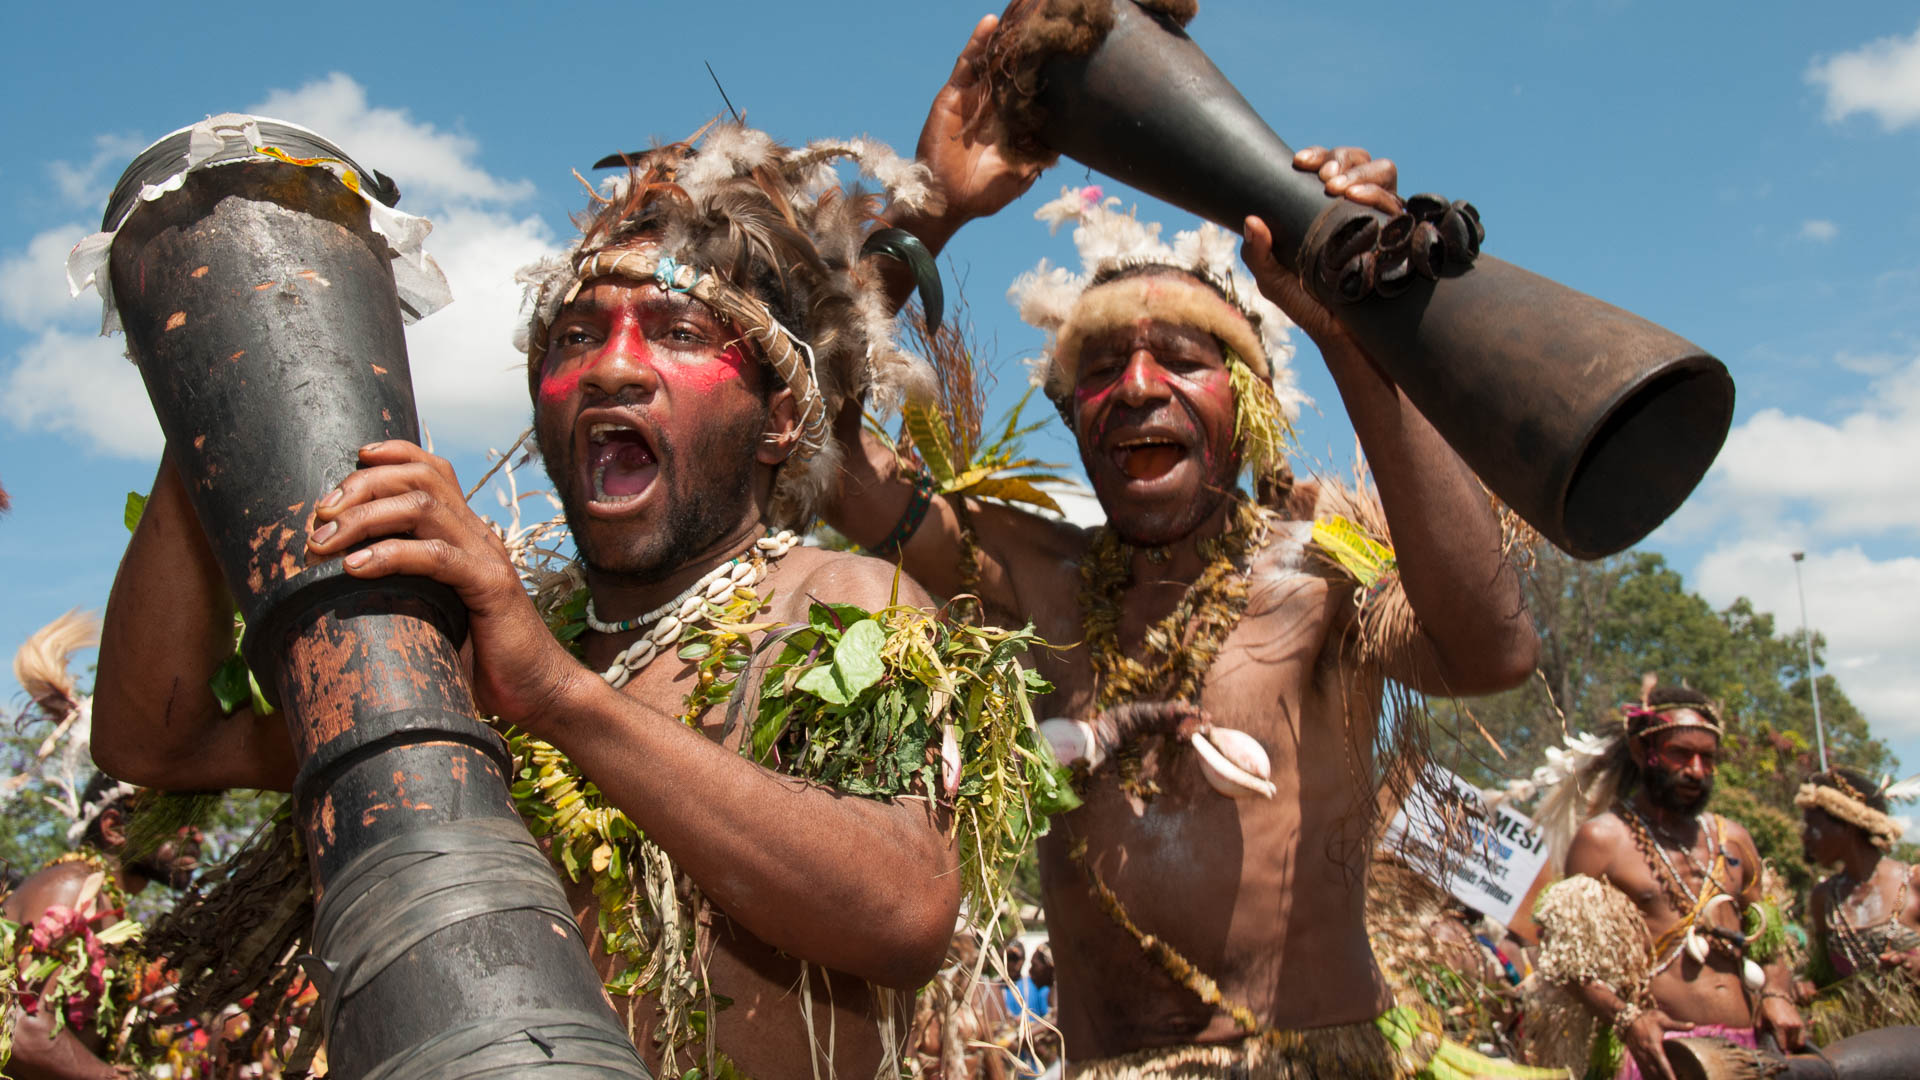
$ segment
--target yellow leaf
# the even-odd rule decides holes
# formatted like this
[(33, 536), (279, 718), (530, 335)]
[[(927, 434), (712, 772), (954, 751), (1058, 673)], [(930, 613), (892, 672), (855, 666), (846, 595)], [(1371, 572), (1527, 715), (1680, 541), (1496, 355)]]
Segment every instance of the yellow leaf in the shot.
[(1010, 502), (1026, 503), (1059, 513), (1062, 509), (1051, 496), (1028, 481), (1020, 478), (994, 478), (984, 480), (969, 489), (967, 494), (977, 497), (994, 498)]
[(591, 865), (594, 873), (604, 873), (612, 861), (613, 851), (609, 844), (601, 843), (593, 852), (591, 858)]
[(952, 439), (943, 416), (933, 407), (909, 403), (901, 408), (905, 425), (936, 486), (943, 489), (953, 480), (956, 468), (952, 460)]

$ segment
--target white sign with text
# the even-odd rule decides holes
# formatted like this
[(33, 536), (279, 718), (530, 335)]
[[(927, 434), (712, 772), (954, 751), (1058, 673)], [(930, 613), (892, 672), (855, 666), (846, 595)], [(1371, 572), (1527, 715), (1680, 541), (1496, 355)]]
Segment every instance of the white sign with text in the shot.
[(1384, 844), (1460, 901), (1503, 924), (1512, 925), (1548, 863), (1546, 838), (1527, 816), (1502, 805), (1489, 812), (1478, 790), (1448, 769), (1430, 764), (1390, 825)]

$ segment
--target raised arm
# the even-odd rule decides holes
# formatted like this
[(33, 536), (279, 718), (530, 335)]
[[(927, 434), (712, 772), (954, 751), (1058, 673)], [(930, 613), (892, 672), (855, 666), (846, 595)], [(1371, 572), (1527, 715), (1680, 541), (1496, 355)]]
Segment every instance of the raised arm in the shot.
[[(312, 548), (327, 555), (378, 539), (345, 561), (355, 577), (422, 574), (454, 588), (469, 608), (477, 690), (483, 709), (553, 744), (678, 863), (728, 916), (769, 944), (798, 957), (893, 987), (918, 987), (939, 969), (959, 907), (961, 886), (953, 848), (926, 804), (855, 798), (770, 771), (679, 722), (676, 712), (615, 690), (565, 652), (542, 623), (496, 537), (466, 505), (449, 464), (410, 444), (392, 441), (362, 450), (362, 468), (348, 477), (321, 516), (338, 526)], [(888, 604), (895, 575), (881, 563), (848, 559), (782, 590), (793, 599), (815, 596), (877, 608)], [(905, 581), (901, 602), (925, 603), (925, 595)]]
[(179, 473), (164, 456), (151, 495), (115, 578), (103, 628), (93, 711), (92, 751), (97, 765), (111, 776), (138, 785), (177, 790), (206, 790), (238, 787), (289, 790), (295, 771), (293, 751), (282, 719), (245, 710), (225, 716), (209, 685), (209, 679), (234, 650), (233, 603)]
[[(1535, 667), (1539, 642), (1524, 604), (1517, 572), (1503, 555), (1499, 523), (1479, 482), (1402, 392), (1290, 272), (1273, 259), (1271, 233), (1259, 218), (1248, 218), (1244, 256), (1263, 292), (1286, 311), (1320, 348), (1372, 470), (1393, 539), (1402, 585), (1422, 627), (1423, 646), (1416, 657), (1388, 674), (1424, 692), (1469, 696), (1505, 690), (1526, 679)], [(1382, 208), (1397, 206), (1393, 163), (1347, 148), (1332, 153), (1315, 148), (1300, 153), (1295, 167), (1318, 170), (1329, 192)]]
[[(1045, 168), (1043, 164), (1012, 164), (998, 152), (999, 133), (985, 74), (985, 50), (1000, 18), (988, 14), (977, 23), (948, 77), (935, 96), (917, 143), (916, 158), (928, 167), (940, 199), (934, 207), (914, 212), (895, 206), (886, 212), (887, 223), (914, 234), (935, 256), (942, 251), (957, 231), (968, 222), (995, 214), (1027, 191)], [(913, 285), (912, 276), (897, 262), (885, 258), (878, 261), (895, 305), (905, 304)]]
[[(1026, 611), (1038, 584), (1033, 575), (1055, 573), (1084, 547), (1084, 533), (1078, 527), (1010, 507), (918, 492), (893, 451), (864, 428), (857, 404), (849, 404), (836, 422), (835, 433), (844, 450), (843, 465), (821, 513), (836, 530), (884, 559), (897, 560), (914, 579), (943, 598), (969, 591), (979, 596), (988, 608), (1010, 614)], [(975, 565), (966, 565), (969, 551)]]

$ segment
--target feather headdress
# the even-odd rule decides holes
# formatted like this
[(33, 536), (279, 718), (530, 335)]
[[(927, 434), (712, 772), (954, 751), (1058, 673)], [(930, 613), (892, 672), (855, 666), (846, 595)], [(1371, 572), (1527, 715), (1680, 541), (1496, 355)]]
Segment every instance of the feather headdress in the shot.
[[(1093, 334), (1146, 317), (1192, 326), (1210, 334), (1250, 377), (1237, 379), (1234, 387), (1240, 414), (1237, 430), (1257, 473), (1278, 464), (1279, 449), (1308, 398), (1298, 389), (1291, 369), (1290, 318), (1263, 296), (1236, 256), (1236, 236), (1210, 223), (1177, 233), (1170, 244), (1161, 238), (1161, 224), (1140, 221), (1132, 209), (1122, 213), (1118, 197), (1104, 197), (1100, 187), (1063, 188), (1061, 197), (1041, 207), (1034, 216), (1055, 231), (1070, 222), (1082, 265), (1079, 273), (1044, 260), (1014, 281), (1007, 294), (1023, 320), (1047, 333), (1049, 340), (1037, 363), (1036, 378), (1057, 406), (1071, 393), (1083, 343)], [(1168, 275), (1137, 276), (1131, 272), (1157, 267), (1174, 272)]]
[(79, 707), (81, 697), (69, 668), (70, 655), (81, 649), (99, 644), (100, 624), (97, 616), (76, 609), (57, 618), (29, 637), (17, 650), (12, 665), (15, 678), (39, 707), (50, 717), (58, 720)]
[(20, 772), (0, 779), (0, 804), (4, 804), (31, 785), (45, 785), (60, 791), (60, 797), (44, 797), (70, 819), (81, 812), (80, 788), (92, 768), (90, 746), (92, 695), (82, 692), (68, 666), (74, 652), (99, 644), (100, 623), (96, 615), (76, 610), (60, 616), (36, 632), (18, 647), (13, 659), (13, 675), (33, 701), (16, 721), (23, 726), (31, 722), (51, 723), (51, 728)]
[[(1568, 734), (1561, 747), (1548, 747), (1545, 762), (1525, 778), (1515, 780), (1488, 795), (1489, 803), (1539, 801), (1532, 816), (1548, 841), (1551, 865), (1561, 867), (1575, 834), (1583, 823), (1609, 809), (1636, 770), (1629, 749), (1630, 741), (1681, 727), (1693, 727), (1722, 735), (1717, 709), (1698, 694), (1682, 691), (1655, 692), (1656, 676), (1649, 674), (1643, 678), (1640, 700), (1623, 706), (1621, 718), (1605, 725), (1600, 732)], [(1656, 700), (1664, 697), (1682, 700)]]
[(644, 152), (595, 199), (571, 252), (524, 267), (517, 278), (526, 287), (530, 318), (515, 343), (528, 357), (530, 382), (537, 380), (551, 325), (562, 307), (596, 276), (654, 282), (700, 299), (736, 328), (794, 393), (802, 422), (800, 443), (777, 479), (769, 524), (798, 527), (809, 521), (838, 461), (828, 425), (845, 401), (865, 393), (879, 410), (895, 406), (910, 392), (931, 392), (931, 369), (897, 345), (896, 325), (879, 276), (862, 269), (862, 258), (880, 206), (880, 196), (842, 187), (835, 165), (846, 160), (882, 185), (886, 199), (911, 209), (933, 202), (927, 169), (868, 139), (821, 141), (796, 150), (781, 145), (765, 132), (727, 123), (697, 137)]

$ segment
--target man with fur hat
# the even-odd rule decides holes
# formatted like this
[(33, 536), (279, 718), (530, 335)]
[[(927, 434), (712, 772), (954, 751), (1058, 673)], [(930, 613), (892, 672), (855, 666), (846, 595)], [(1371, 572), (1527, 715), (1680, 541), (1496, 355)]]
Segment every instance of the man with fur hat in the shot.
[[(1625, 1051), (1618, 1068), (1620, 1077), (1673, 1077), (1661, 1044), (1678, 1035), (1716, 1036), (1749, 1048), (1766, 1032), (1788, 1051), (1804, 1044), (1803, 1022), (1794, 1003), (1781, 914), (1762, 894), (1764, 865), (1746, 828), (1704, 809), (1712, 793), (1723, 728), (1717, 708), (1705, 694), (1685, 687), (1655, 689), (1650, 676), (1639, 702), (1627, 707), (1619, 727), (1602, 737), (1577, 737), (1527, 784), (1543, 792), (1537, 816), (1569, 877), (1548, 891), (1537, 914), (1547, 936), (1539, 967), (1542, 981), (1586, 1010), (1560, 1025), (1544, 1017), (1530, 1027), (1543, 1037), (1567, 1042), (1563, 1052), (1581, 1061), (1606, 1060), (1607, 1028)], [(1596, 1031), (1603, 1045), (1588, 1049)]]
[[(1051, 780), (1049, 758), (1024, 714), (1025, 682), (1010, 635), (965, 640), (919, 607), (927, 597), (885, 562), (798, 545), (836, 460), (827, 420), (849, 397), (897, 393), (916, 371), (898, 347), (878, 272), (862, 264), (876, 199), (842, 190), (833, 166), (852, 159), (906, 207), (925, 197), (925, 171), (862, 139), (786, 149), (759, 131), (724, 125), (700, 140), (645, 152), (591, 209), (573, 250), (523, 271), (533, 310), (524, 340), (535, 438), (580, 557), (531, 600), (505, 543), (469, 509), (448, 463), (404, 441), (364, 447), (359, 469), (319, 499), (309, 550), (364, 578), (417, 573), (455, 588), (469, 609), (473, 683), (480, 706), (519, 733), (521, 807), (563, 867), (580, 922), (650, 1064), (663, 1075), (790, 1077), (891, 1075), (900, 1068), (910, 992), (939, 969), (964, 897), (987, 920), (1045, 807), (1028, 804), (1028, 780)], [(114, 717), (95, 752), (114, 774), (172, 787), (287, 787), (293, 758), (277, 719), (219, 715), (205, 679), (232, 648), (230, 606), (175, 469), (165, 464), (115, 585), (101, 661), (101, 717)], [(971, 706), (941, 715), (956, 694)]]
[(1824, 952), (1835, 976), (1844, 977), (1863, 970), (1891, 969), (1920, 980), (1920, 870), (1888, 855), (1904, 833), (1904, 825), (1890, 815), (1891, 802), (1920, 794), (1920, 776), (1895, 784), (1890, 777), (1877, 784), (1856, 770), (1836, 767), (1813, 776), (1799, 788), (1795, 802), (1803, 811), (1803, 848), (1808, 864), (1818, 867), (1838, 866), (1838, 871), (1815, 885), (1809, 903), (1812, 942), (1817, 952)]
[[(1248, 222), (1249, 275), (1235, 263), (1233, 237), (1210, 226), (1168, 242), (1091, 190), (1068, 192), (1042, 216), (1075, 224), (1086, 273), (1044, 267), (1014, 287), (1024, 314), (1051, 332), (1044, 385), (1073, 432), (1109, 524), (1094, 530), (972, 499), (935, 497), (848, 409), (839, 416), (849, 467), (827, 516), (847, 536), (893, 557), (938, 595), (978, 594), (992, 618), (1033, 624), (1058, 647), (1034, 658), (1054, 690), (1045, 703), (1055, 750), (1079, 763), (1084, 808), (1059, 818), (1040, 851), (1068, 1074), (1082, 1077), (1395, 1076), (1442, 1068), (1436, 1037), (1395, 1001), (1370, 952), (1363, 912), (1384, 681), (1441, 693), (1480, 694), (1516, 684), (1532, 669), (1536, 645), (1495, 515), (1478, 483), (1397, 388), (1273, 260), (1265, 226)], [(1284, 309), (1320, 343), (1377, 476), (1385, 509), (1339, 486), (1292, 485), (1281, 448), (1301, 397), (1290, 383)], [(998, 158), (981, 83), (982, 32), (934, 109), (922, 148), (950, 205), (990, 213), (1031, 180)], [(1329, 191), (1393, 207), (1394, 166), (1357, 151), (1313, 151), (1297, 163), (1328, 178)], [(1240, 491), (1246, 473), (1273, 493), (1267, 506)], [(952, 214), (923, 234), (931, 247), (953, 233)]]

